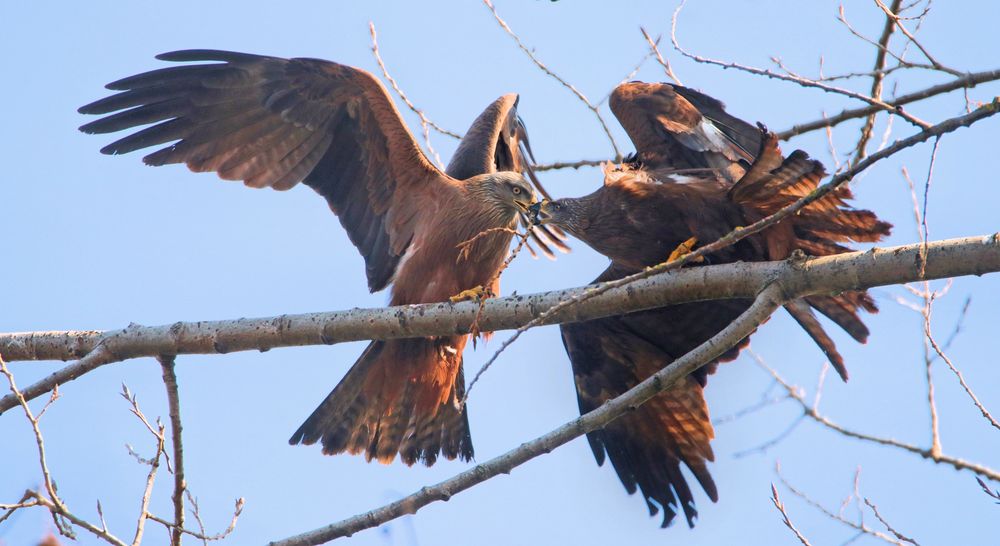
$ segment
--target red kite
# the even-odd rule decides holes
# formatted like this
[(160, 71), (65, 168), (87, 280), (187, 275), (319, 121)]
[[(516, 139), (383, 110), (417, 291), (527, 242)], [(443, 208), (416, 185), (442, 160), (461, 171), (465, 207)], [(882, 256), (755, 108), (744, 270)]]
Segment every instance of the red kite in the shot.
[[(630, 162), (614, 169), (606, 168), (604, 186), (587, 196), (543, 202), (535, 207), (541, 222), (558, 226), (611, 259), (611, 265), (595, 281), (615, 280), (664, 261), (691, 238), (706, 243), (769, 215), (812, 191), (825, 175), (823, 166), (799, 150), (784, 159), (774, 137), (726, 113), (722, 102), (678, 85), (634, 83), (620, 85), (612, 95), (610, 105), (638, 150)], [(719, 497), (706, 463), (715, 459), (709, 442), (715, 436), (702, 390), (718, 362), (736, 358), (745, 341), (634, 411), (587, 436), (599, 465), (608, 457), (630, 495), (640, 489), (652, 516), (663, 509), (663, 527), (671, 523), (679, 504), (691, 526), (697, 514), (692, 493), (679, 468), (683, 461), (713, 501)], [(616, 397), (719, 332), (749, 306), (750, 300), (723, 300), (685, 304), (561, 326), (562, 337), (573, 368), (581, 413), (587, 412)], [(781, 260), (797, 250), (815, 256), (846, 252), (845, 241), (874, 242), (888, 234), (891, 227), (869, 211), (849, 209), (850, 190), (844, 187), (765, 231), (708, 256), (708, 263)], [(869, 334), (857, 311), (878, 311), (867, 292), (848, 292), (835, 296), (813, 296), (785, 307), (821, 348), (846, 381), (843, 359), (811, 310), (819, 311), (863, 344)]]
[[(86, 133), (109, 133), (154, 123), (101, 149), (104, 154), (118, 154), (173, 142), (143, 158), (150, 166), (184, 162), (193, 172), (214, 171), (223, 179), (243, 181), (249, 187), (288, 190), (301, 181), (323, 196), (364, 258), (369, 289), (374, 292), (392, 284), (391, 305), (437, 302), (471, 289), (498, 288), (495, 278), (513, 236), (498, 230), (478, 238), (460, 258), (458, 245), (492, 228), (513, 228), (533, 201), (532, 187), (519, 173), (525, 166), (526, 133), (516, 113), (517, 95), (505, 95), (489, 106), (470, 128), (445, 174), (428, 160), (410, 134), (382, 84), (368, 72), (327, 61), (303, 58), (287, 59), (221, 51), (191, 50), (158, 55), (159, 60), (187, 62), (207, 61), (211, 64), (186, 64), (132, 76), (106, 85), (119, 93), (80, 108), (84, 114), (112, 114), (80, 127)], [(468, 336), (450, 336), (372, 342), (338, 385), (289, 440), (293, 444), (322, 442), (324, 454), (364, 452), (367, 458), (389, 463), (399, 453), (403, 462), (433, 464), (438, 455), (471, 459), (473, 452), (466, 410), (455, 402), (463, 396), (462, 353)]]

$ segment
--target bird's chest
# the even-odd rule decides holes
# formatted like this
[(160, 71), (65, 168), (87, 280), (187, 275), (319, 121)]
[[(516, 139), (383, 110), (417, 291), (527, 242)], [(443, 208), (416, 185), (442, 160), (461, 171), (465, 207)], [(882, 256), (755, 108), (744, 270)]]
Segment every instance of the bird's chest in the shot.
[(424, 303), (444, 301), (462, 291), (490, 283), (505, 258), (512, 236), (513, 222), (463, 221), (459, 218), (454, 218), (449, 222), (442, 222), (436, 229), (428, 231), (429, 235), (414, 240), (401, 260), (394, 283), (392, 304)]

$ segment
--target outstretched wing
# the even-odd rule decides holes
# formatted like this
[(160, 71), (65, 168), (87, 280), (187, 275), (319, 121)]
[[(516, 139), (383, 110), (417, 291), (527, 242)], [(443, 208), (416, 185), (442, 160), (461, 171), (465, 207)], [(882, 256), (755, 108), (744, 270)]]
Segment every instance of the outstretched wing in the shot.
[[(890, 233), (892, 225), (882, 221), (871, 211), (852, 209), (847, 202), (852, 196), (849, 187), (842, 187), (814, 202), (762, 233), (766, 248), (767, 260), (783, 260), (797, 249), (811, 256), (832, 255), (851, 251), (845, 244), (851, 242), (877, 242)], [(765, 133), (757, 160), (744, 177), (729, 189), (730, 199), (741, 206), (749, 223), (770, 215), (813, 192), (825, 175), (823, 165), (798, 149), (786, 158), (782, 157), (777, 138), (773, 133)], [(837, 324), (856, 340), (863, 343), (867, 340), (869, 331), (858, 314), (861, 309), (874, 314), (879, 309), (867, 291), (850, 291), (834, 296), (816, 295), (785, 305), (786, 309), (823, 351), (843, 379), (847, 380), (847, 372), (842, 357), (812, 312), (815, 308)]]
[[(714, 362), (704, 367), (602, 429), (588, 434), (588, 440), (599, 464), (608, 458), (628, 492), (641, 491), (652, 516), (663, 509), (663, 526), (669, 525), (680, 509), (683, 513), (691, 526), (697, 515), (693, 495), (681, 470), (681, 463), (688, 467), (709, 497), (715, 502), (719, 495), (706, 464), (714, 459), (710, 443), (714, 435), (703, 393), (707, 378), (717, 368)], [(562, 338), (572, 364), (581, 414), (593, 410), (608, 400), (620, 395), (721, 330), (750, 304), (745, 300), (726, 300), (717, 302), (691, 303), (594, 320), (561, 325)], [(595, 282), (614, 280), (630, 272), (612, 264)], [(719, 361), (732, 360), (748, 340), (721, 356)]]
[(226, 180), (241, 180), (250, 187), (286, 190), (303, 181), (324, 197), (365, 259), (369, 289), (376, 291), (387, 287), (400, 260), (423, 221), (454, 188), (455, 181), (431, 165), (415, 142), (380, 82), (366, 71), (331, 62), (304, 58), (287, 59), (213, 50), (186, 50), (159, 55), (157, 59), (182, 62), (211, 61), (211, 64), (189, 64), (151, 71), (107, 84), (107, 88), (121, 92), (79, 108), (80, 113), (108, 115), (79, 128), (86, 133), (108, 133), (154, 124), (103, 147), (102, 153), (118, 154), (174, 142), (144, 157), (148, 165), (184, 163), (195, 172), (213, 171)]
[[(476, 119), (463, 137), (445, 171), (450, 176), (459, 180), (482, 174), (502, 171), (523, 172), (544, 197), (551, 199), (531, 168), (533, 158), (526, 128), (517, 113), (518, 95), (511, 93), (499, 98), (488, 106)], [(532, 231), (532, 239), (546, 256), (553, 257), (552, 246), (565, 253), (570, 249), (564, 242), (565, 236), (562, 231), (553, 226), (531, 226), (522, 215), (523, 224)]]
[(753, 159), (753, 155), (759, 147), (759, 131), (753, 126), (726, 113), (723, 104), (717, 100), (685, 87), (663, 83), (630, 82), (617, 86), (610, 98), (610, 106), (636, 147), (638, 159), (646, 169), (656, 174), (668, 175), (673, 171), (706, 178), (713, 174), (732, 183), (741, 177)]

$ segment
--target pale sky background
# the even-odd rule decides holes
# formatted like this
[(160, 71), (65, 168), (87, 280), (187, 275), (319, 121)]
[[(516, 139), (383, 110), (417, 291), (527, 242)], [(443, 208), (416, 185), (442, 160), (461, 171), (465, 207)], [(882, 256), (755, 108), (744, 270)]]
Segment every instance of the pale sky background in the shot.
[[(387, 296), (367, 293), (361, 259), (322, 199), (304, 187), (285, 193), (254, 191), (179, 167), (145, 168), (138, 154), (110, 158), (97, 153), (112, 137), (83, 135), (75, 128), (90, 120), (75, 109), (106, 94), (101, 86), (121, 77), (164, 66), (152, 56), (180, 48), (216, 48), (274, 55), (319, 57), (374, 70), (367, 21), (377, 24), (384, 61), (412, 99), (442, 126), (461, 132), (488, 103), (507, 91), (521, 93), (521, 111), (540, 162), (610, 156), (608, 143), (591, 113), (565, 89), (536, 69), (479, 3), (92, 2), (4, 2), (0, 8), (3, 122), (0, 233), (5, 234), (0, 331), (121, 328), (133, 322), (145, 325), (380, 306)], [(583, 438), (443, 503), (344, 542), (357, 545), (514, 544), (794, 544), (768, 497), (777, 459), (792, 483), (834, 510), (851, 491), (855, 468), (862, 467), (861, 490), (899, 530), (925, 544), (989, 544), (1000, 535), (1000, 508), (981, 492), (971, 474), (928, 463), (916, 456), (853, 441), (805, 421), (769, 451), (734, 457), (781, 434), (801, 412), (788, 401), (716, 428), (714, 474), (722, 499), (715, 505), (696, 490), (700, 521), (692, 531), (682, 521), (663, 531), (638, 497), (627, 495), (610, 466), (598, 468)], [(226, 527), (235, 497), (246, 497), (246, 510), (228, 544), (261, 544), (368, 510), (468, 468), (464, 463), (443, 461), (431, 468), (368, 464), (360, 456), (323, 457), (317, 447), (287, 446), (289, 435), (334, 386), (365, 345), (360, 343), (179, 359), (188, 480), (212, 532)], [(125, 451), (126, 443), (149, 455), (151, 439), (117, 394), (124, 381), (150, 416), (166, 415), (164, 391), (156, 361), (143, 359), (110, 365), (68, 385), (42, 422), (51, 466), (63, 497), (77, 513), (94, 521), (99, 498), (112, 531), (131, 538), (146, 471)], [(761, 66), (774, 54), (799, 72), (815, 75), (822, 55), (826, 74), (870, 69), (875, 52), (836, 22), (837, 2), (696, 0), (681, 15), (679, 39), (695, 53)], [(902, 287), (875, 290), (883, 312), (867, 319), (872, 337), (864, 347), (830, 327), (851, 372), (850, 384), (829, 380), (820, 409), (848, 427), (925, 446), (929, 439), (919, 315), (892, 302)], [(546, 63), (597, 102), (632, 69), (647, 50), (638, 27), (668, 35), (673, 2), (497, 2), (501, 14)], [(487, 460), (578, 415), (570, 368), (554, 326), (531, 331), (486, 375), (471, 397), (471, 423), (478, 460)], [(1000, 121), (992, 119), (943, 139), (928, 208), (932, 239), (997, 232), (999, 192), (993, 174)], [(685, 83), (726, 101), (731, 113), (778, 130), (856, 105), (831, 94), (695, 64), (674, 54), (665, 38), (663, 50)], [(952, 330), (966, 297), (973, 298), (964, 329), (949, 351), (987, 407), (1000, 412), (1000, 374), (994, 355), (1000, 304), (1000, 276), (960, 279), (935, 307), (934, 330), (942, 339)], [(937, 2), (921, 31), (924, 43), (944, 63), (963, 70), (995, 69), (1000, 43), (992, 2)], [(905, 165), (922, 183), (931, 145), (924, 144), (874, 168), (855, 184), (858, 203), (897, 225), (889, 244), (916, 242), (909, 196), (899, 168)], [(1000, 434), (986, 424), (945, 367), (935, 365), (945, 453), (999, 467)], [(526, 293), (584, 284), (603, 270), (606, 261), (576, 241), (573, 253), (555, 261), (518, 259), (503, 277), (503, 291)], [(812, 390), (823, 355), (782, 312), (753, 336), (753, 348), (788, 378)], [(41, 480), (30, 429), (18, 410), (0, 416), (0, 502), (13, 502)], [(713, 375), (707, 393), (714, 417), (727, 416), (768, 396), (769, 378), (745, 356)], [(816, 544), (841, 544), (855, 534), (779, 489), (798, 528)], [(53, 526), (43, 510), (25, 510), (0, 526), (0, 544), (31, 545)], [(583, 195), (601, 183), (598, 170), (545, 173), (543, 181), (555, 195)], [(910, 112), (932, 122), (963, 113), (961, 93), (911, 107)], [(883, 17), (870, 2), (852, 1), (846, 12), (860, 32), (878, 37)], [(831, 164), (826, 138), (821, 132), (787, 143)], [(22, 386), (58, 369), (62, 363), (12, 363)], [(487, 346), (465, 352), (470, 376), (508, 334), (502, 332)], [(162, 472), (151, 508), (168, 517), (171, 479)], [(856, 141), (858, 124), (838, 127), (833, 138), (843, 153)], [(905, 76), (902, 93), (945, 79), (927, 73)], [(635, 79), (663, 80), (661, 68), (648, 61)], [(973, 100), (988, 101), (1000, 90), (995, 84), (970, 90)], [(433, 143), (447, 161), (456, 141), (434, 134)], [(163, 528), (150, 523), (147, 544), (165, 543)], [(912, 134), (913, 128), (897, 120), (893, 139)], [(608, 118), (625, 152), (632, 149), (619, 126)], [(864, 91), (871, 84), (862, 78), (842, 83)], [(97, 541), (80, 531), (80, 544)]]

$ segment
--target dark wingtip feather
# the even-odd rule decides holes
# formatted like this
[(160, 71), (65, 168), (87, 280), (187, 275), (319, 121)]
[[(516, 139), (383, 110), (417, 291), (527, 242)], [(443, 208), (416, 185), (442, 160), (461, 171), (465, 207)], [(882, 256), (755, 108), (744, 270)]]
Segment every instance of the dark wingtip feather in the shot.
[(214, 61), (231, 62), (251, 60), (261, 58), (261, 56), (257, 55), (222, 50), (206, 49), (189, 49), (162, 53), (155, 56), (156, 59), (165, 61), (176, 62), (207, 61)]
[[(99, 103), (106, 99), (100, 99), (100, 100), (92, 102), (82, 106), (77, 109), (77, 113), (82, 114), (98, 114), (103, 113), (94, 108)], [(79, 130), (83, 131), (82, 126)]]

